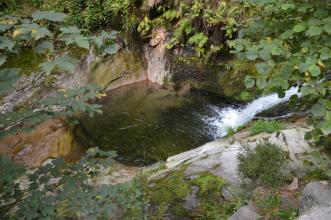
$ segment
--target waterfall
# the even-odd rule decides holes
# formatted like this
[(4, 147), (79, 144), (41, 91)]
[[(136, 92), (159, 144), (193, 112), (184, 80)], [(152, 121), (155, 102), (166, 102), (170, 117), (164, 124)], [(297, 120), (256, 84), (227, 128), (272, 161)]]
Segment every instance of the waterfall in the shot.
[(244, 107), (236, 109), (231, 107), (221, 108), (215, 106), (211, 106), (211, 107), (215, 115), (205, 117), (204, 120), (210, 126), (211, 134), (216, 138), (218, 138), (226, 136), (229, 128), (236, 129), (240, 126), (244, 125), (250, 121), (259, 113), (263, 111), (271, 108), (277, 105), (288, 101), (292, 95), (296, 95), (300, 96), (299, 89), (298, 87), (293, 87), (286, 91), (284, 98), (279, 98), (277, 94), (273, 94), (266, 96), (261, 97), (253, 101)]

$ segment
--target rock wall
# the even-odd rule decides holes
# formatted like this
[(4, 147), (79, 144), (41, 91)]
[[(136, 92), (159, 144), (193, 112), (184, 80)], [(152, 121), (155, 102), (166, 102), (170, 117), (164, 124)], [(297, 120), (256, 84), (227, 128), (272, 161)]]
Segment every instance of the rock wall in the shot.
[(153, 31), (152, 37), (150, 40), (149, 44), (145, 45), (144, 50), (145, 57), (147, 62), (147, 78), (152, 82), (157, 83), (161, 85), (165, 85), (169, 83), (170, 77), (170, 71), (169, 64), (166, 53), (167, 53), (166, 42), (167, 44), (167, 36), (168, 34), (164, 28), (160, 28)]
[(138, 51), (126, 50), (122, 50), (116, 54), (108, 60), (103, 62), (100, 61), (94, 65), (92, 69), (91, 74), (92, 81), (100, 86), (107, 91), (126, 85), (146, 80), (148, 79), (145, 62), (141, 55)]
[(63, 123), (59, 120), (50, 120), (39, 125), (31, 132), (21, 132), (11, 136), (6, 137), (0, 140), (0, 154), (5, 154), (11, 156), (14, 161), (21, 163), (30, 167), (39, 167), (45, 160), (53, 158), (64, 157), (70, 160), (78, 159), (81, 153), (79, 147), (74, 140), (70, 132)]

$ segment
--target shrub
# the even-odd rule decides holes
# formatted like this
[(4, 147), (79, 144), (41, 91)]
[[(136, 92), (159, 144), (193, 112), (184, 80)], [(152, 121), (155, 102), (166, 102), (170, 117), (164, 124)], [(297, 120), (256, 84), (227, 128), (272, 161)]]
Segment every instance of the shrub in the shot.
[(284, 164), (285, 158), (285, 154), (283, 150), (278, 146), (268, 143), (264, 143), (262, 144), (258, 144), (255, 149), (247, 147), (243, 147), (243, 152), (240, 152), (237, 158), (239, 162), (238, 170), (241, 175), (250, 179), (258, 182), (268, 186), (275, 187), (279, 186), (283, 181), (283, 176), (281, 170)]
[(284, 127), (283, 123), (282, 123), (278, 121), (273, 120), (269, 121), (263, 120), (259, 120), (255, 122), (254, 122), (251, 127), (251, 134), (254, 135), (259, 134), (264, 132), (269, 133), (273, 133), (283, 129)]

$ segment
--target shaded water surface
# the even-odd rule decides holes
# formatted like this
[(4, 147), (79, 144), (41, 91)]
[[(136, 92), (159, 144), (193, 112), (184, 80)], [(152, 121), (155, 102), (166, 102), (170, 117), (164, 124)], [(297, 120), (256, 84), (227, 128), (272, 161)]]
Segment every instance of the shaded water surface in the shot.
[(207, 115), (211, 116), (215, 113), (210, 107), (211, 105), (222, 107), (221, 101), (219, 97), (212, 97), (197, 91), (189, 93), (185, 95), (179, 96), (174, 93), (161, 89), (149, 82), (137, 83), (114, 90), (102, 101), (103, 107), (103, 114), (94, 116), (93, 118), (83, 117), (80, 120), (80, 124), (75, 132), (76, 138), (82, 145), (97, 146), (104, 150), (115, 150), (118, 155), (118, 160), (128, 164), (141, 165), (150, 164), (157, 161), (164, 160), (168, 157), (199, 146), (213, 139), (213, 135), (209, 131), (208, 125), (203, 118)]

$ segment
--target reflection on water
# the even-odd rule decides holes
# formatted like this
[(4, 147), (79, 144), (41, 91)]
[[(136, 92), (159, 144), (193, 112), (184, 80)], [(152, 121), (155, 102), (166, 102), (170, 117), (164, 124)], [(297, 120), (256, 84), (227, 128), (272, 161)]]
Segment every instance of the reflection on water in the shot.
[(84, 145), (97, 146), (105, 150), (115, 150), (119, 155), (118, 160), (128, 164), (143, 165), (150, 164), (160, 160), (164, 160), (170, 156), (196, 147), (213, 139), (213, 135), (209, 134), (208, 124), (202, 119), (207, 115), (215, 114), (208, 105), (213, 104), (221, 107), (221, 104), (216, 104), (221, 100), (217, 97), (210, 97), (197, 92), (191, 92), (182, 96), (178, 96), (174, 93), (158, 88), (154, 84), (147, 82), (137, 83), (114, 90), (107, 98), (103, 100), (103, 114), (94, 116), (93, 118), (85, 117), (80, 118), (80, 126), (75, 130), (76, 139)]

